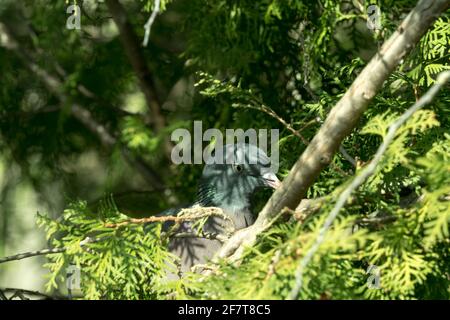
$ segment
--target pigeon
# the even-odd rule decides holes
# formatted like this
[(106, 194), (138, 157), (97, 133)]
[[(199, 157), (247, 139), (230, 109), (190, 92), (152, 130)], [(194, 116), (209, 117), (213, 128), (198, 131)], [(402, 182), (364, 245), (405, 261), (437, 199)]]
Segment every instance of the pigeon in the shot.
[[(225, 234), (227, 225), (231, 220), (235, 231), (249, 226), (254, 223), (254, 216), (251, 210), (250, 197), (257, 190), (261, 188), (271, 188), (276, 189), (281, 183), (271, 168), (270, 159), (261, 149), (254, 145), (245, 143), (238, 143), (225, 145), (215, 149), (206, 161), (199, 184), (196, 201), (188, 208), (203, 207), (220, 207), (228, 219), (215, 216), (209, 217), (202, 229), (203, 233), (216, 234)], [(188, 237), (180, 238), (172, 237), (169, 244), (169, 250), (180, 258), (182, 274), (190, 270), (193, 265), (206, 264), (223, 245), (219, 240), (197, 237)], [(183, 222), (177, 232), (192, 233), (192, 222)], [(161, 214), (176, 215), (181, 209), (169, 209)]]

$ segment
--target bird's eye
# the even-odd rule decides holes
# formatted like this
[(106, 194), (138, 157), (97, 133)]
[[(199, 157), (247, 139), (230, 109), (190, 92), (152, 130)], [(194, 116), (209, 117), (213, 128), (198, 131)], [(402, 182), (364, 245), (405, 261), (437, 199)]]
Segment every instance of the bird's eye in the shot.
[(242, 165), (235, 165), (234, 168), (236, 172), (241, 173), (244, 169)]

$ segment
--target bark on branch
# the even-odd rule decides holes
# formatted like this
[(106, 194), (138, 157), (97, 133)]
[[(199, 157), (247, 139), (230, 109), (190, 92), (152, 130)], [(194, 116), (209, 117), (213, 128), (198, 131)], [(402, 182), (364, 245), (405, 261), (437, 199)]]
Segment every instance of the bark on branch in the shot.
[(296, 272), (296, 279), (295, 284), (289, 295), (288, 299), (296, 299), (302, 287), (303, 281), (303, 272), (325, 239), (325, 236), (338, 214), (353, 193), (367, 178), (375, 173), (377, 167), (390, 144), (394, 139), (399, 128), (418, 110), (432, 101), (442, 86), (444, 86), (450, 78), (450, 70), (440, 74), (435, 84), (411, 107), (406, 111), (395, 121), (389, 126), (389, 130), (383, 142), (379, 147), (373, 159), (353, 180), (340, 195), (335, 205), (328, 215), (323, 225), (320, 229), (317, 238), (312, 246), (301, 260)]
[(450, 0), (421, 0), (403, 21), (394, 33), (384, 44), (359, 75), (345, 94), (333, 108), (318, 132), (292, 168), (280, 187), (274, 193), (260, 213), (254, 225), (242, 230), (230, 239), (217, 254), (215, 260), (229, 256), (233, 253), (232, 261), (238, 259), (243, 251), (243, 247), (253, 245), (258, 235), (275, 215), (286, 207), (293, 210), (304, 197), (308, 189), (314, 182), (323, 168), (327, 166), (344, 138), (355, 128), (361, 116), (378, 91), (382, 88), (383, 83), (395, 69), (403, 58), (407, 55), (440, 14), (450, 6)]
[(155, 84), (151, 73), (144, 58), (142, 51), (142, 47), (139, 45), (139, 41), (128, 19), (125, 9), (118, 0), (105, 0), (106, 4), (120, 33), (120, 38), (127, 56), (138, 78), (142, 92), (143, 92), (151, 115), (154, 126), (156, 132), (160, 132), (165, 127), (165, 120), (161, 113), (161, 104), (156, 93)]
[(134, 218), (128, 219), (124, 221), (116, 223), (109, 223), (105, 224), (105, 227), (110, 228), (116, 228), (132, 224), (143, 224), (155, 222), (173, 222), (177, 223), (185, 221), (189, 221), (203, 218), (212, 216), (216, 216), (232, 221), (228, 216), (223, 213), (223, 210), (217, 207), (195, 207), (182, 209), (177, 216), (154, 216), (143, 218)]

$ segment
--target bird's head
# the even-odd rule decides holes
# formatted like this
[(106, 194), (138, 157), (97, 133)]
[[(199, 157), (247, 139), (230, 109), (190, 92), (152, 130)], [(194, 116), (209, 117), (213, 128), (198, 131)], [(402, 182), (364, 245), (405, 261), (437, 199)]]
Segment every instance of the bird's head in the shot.
[(219, 149), (214, 150), (210, 158), (208, 159), (203, 171), (198, 194), (198, 201), (205, 206), (215, 206), (220, 207), (225, 210), (234, 211), (242, 210), (242, 208), (248, 208), (251, 195), (259, 188), (277, 188), (281, 183), (271, 168), (270, 163), (270, 159), (263, 150), (253, 145), (244, 143), (238, 143), (236, 144), (228, 144)]

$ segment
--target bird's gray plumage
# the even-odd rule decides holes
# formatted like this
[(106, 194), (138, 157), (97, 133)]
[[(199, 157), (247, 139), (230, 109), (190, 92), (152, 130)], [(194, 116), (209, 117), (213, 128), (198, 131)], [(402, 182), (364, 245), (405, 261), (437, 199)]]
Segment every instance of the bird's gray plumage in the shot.
[[(197, 199), (192, 206), (211, 207), (220, 207), (231, 219), (236, 230), (244, 228), (254, 223), (254, 219), (250, 204), (250, 197), (258, 188), (269, 187), (276, 188), (280, 182), (270, 167), (270, 160), (264, 152), (254, 145), (240, 143), (225, 146), (214, 153), (205, 166), (198, 187)], [(187, 238), (173, 238), (170, 242), (169, 249), (181, 258), (181, 266), (182, 272), (188, 271), (192, 265), (206, 263), (220, 249), (221, 245), (220, 241), (193, 237)], [(226, 221), (219, 217), (210, 217), (203, 228), (204, 232), (216, 234), (224, 232), (223, 225)], [(181, 225), (180, 232), (192, 232), (190, 223), (186, 222)], [(176, 214), (180, 209), (168, 209), (163, 214)]]

